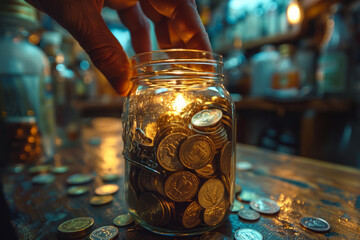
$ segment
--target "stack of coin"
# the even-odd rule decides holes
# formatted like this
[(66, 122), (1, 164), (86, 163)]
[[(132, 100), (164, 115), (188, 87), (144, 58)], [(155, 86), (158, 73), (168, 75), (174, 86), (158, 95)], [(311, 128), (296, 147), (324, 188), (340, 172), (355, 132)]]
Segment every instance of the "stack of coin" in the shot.
[(58, 233), (59, 239), (82, 239), (86, 237), (90, 234), (91, 230), (92, 227), (94, 223), (94, 219), (89, 217), (77, 217), (79, 218), (74, 218), (66, 221), (59, 225), (58, 228)]
[[(199, 226), (216, 226), (221, 223), (229, 212), (232, 199), (230, 195), (232, 185), (231, 180), (232, 142), (227, 139), (231, 139), (232, 131), (227, 130), (223, 121), (224, 116), (228, 117), (231, 112), (223, 115), (224, 110), (217, 108), (204, 109), (204, 105), (197, 102), (186, 107), (180, 115), (169, 113), (163, 114), (151, 128), (157, 131), (153, 138), (136, 127), (134, 133), (124, 136), (132, 139), (132, 145), (137, 146), (131, 149), (129, 173), (128, 177), (127, 198), (130, 212), (137, 220), (150, 226), (172, 229), (193, 229)], [(158, 164), (161, 171), (152, 168), (143, 163), (148, 159)], [(155, 153), (153, 157), (149, 155), (144, 156), (144, 148)], [(226, 122), (231, 125), (232, 121)]]
[(228, 138), (227, 133), (221, 121), (223, 117), (222, 111), (218, 109), (205, 109), (195, 114), (191, 120), (191, 128), (195, 133), (207, 136), (212, 140), (215, 146), (215, 151), (218, 152), (221, 148), (227, 141)]

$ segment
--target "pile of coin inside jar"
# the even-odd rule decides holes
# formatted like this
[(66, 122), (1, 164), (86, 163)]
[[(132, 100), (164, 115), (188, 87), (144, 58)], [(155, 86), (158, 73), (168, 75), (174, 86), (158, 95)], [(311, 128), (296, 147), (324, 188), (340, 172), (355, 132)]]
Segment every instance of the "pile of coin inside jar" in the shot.
[(232, 198), (230, 194), (232, 186), (232, 175), (231, 171), (232, 161), (232, 120), (229, 108), (219, 109), (209, 105), (200, 107), (195, 103), (181, 115), (169, 114), (159, 118), (156, 127), (156, 134), (153, 140), (148, 138), (145, 131), (136, 128), (135, 140), (130, 143), (125, 134), (125, 158), (130, 161), (128, 181), (127, 199), (130, 212), (134, 214), (137, 220), (151, 226), (169, 229), (194, 229), (200, 227), (213, 227), (219, 225), (229, 213)]

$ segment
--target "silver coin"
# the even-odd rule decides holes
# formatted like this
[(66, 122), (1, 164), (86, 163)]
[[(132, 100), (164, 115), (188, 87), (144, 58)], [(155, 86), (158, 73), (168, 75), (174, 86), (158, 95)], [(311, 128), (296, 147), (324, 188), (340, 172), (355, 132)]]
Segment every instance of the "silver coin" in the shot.
[(54, 181), (55, 180), (55, 176), (51, 174), (39, 174), (41, 175), (34, 176), (32, 179), (32, 183), (37, 184), (48, 184)]
[(84, 184), (89, 182), (93, 180), (93, 176), (89, 174), (73, 174), (66, 179), (66, 183), (68, 184), (75, 185), (80, 184)]
[(311, 230), (319, 232), (325, 232), (329, 230), (330, 228), (330, 226), (328, 222), (323, 219), (314, 217), (302, 217), (300, 221), (301, 225)]
[(122, 227), (130, 224), (134, 221), (133, 220), (132, 216), (128, 213), (126, 214), (121, 214), (114, 218), (113, 220), (113, 224), (119, 227)]
[(54, 167), (51, 169), (52, 173), (59, 174), (66, 173), (68, 171), (68, 167), (66, 166), (57, 166), (55, 167)]
[(89, 187), (85, 186), (73, 186), (67, 189), (67, 194), (71, 196), (77, 196), (82, 195), (88, 192), (89, 192)]
[(235, 232), (234, 236), (236, 240), (262, 240), (263, 238), (263, 237), (260, 232), (257, 231), (252, 229), (240, 229)]
[(243, 190), (242, 190), (240, 194), (237, 195), (237, 198), (239, 201), (248, 202), (252, 201), (258, 198), (259, 196), (254, 192)]
[(116, 227), (110, 226), (104, 226), (99, 228), (98, 228), (91, 233), (90, 235), (90, 239), (93, 240), (110, 240), (115, 239), (115, 238), (118, 234), (118, 230)]
[(96, 146), (100, 145), (102, 141), (103, 140), (99, 137), (93, 137), (88, 140), (89, 145)]
[(254, 167), (253, 166), (250, 162), (243, 161), (239, 161), (241, 162), (237, 162), (236, 165), (236, 169), (241, 171), (245, 171), (250, 170)]
[(231, 211), (232, 212), (237, 212), (243, 209), (244, 209), (244, 205), (239, 201), (235, 199), (232, 206)]
[(104, 175), (100, 177), (102, 178), (102, 180), (106, 182), (110, 182), (118, 180), (120, 177), (120, 175), (118, 174), (113, 174), (109, 173)]
[(227, 236), (219, 232), (209, 232), (202, 234), (199, 240), (231, 240)]
[(250, 221), (254, 221), (259, 219), (260, 218), (260, 214), (257, 212), (253, 210), (249, 209), (243, 209), (239, 211), (238, 212), (238, 216), (242, 219)]
[(274, 214), (278, 212), (279, 212), (280, 208), (275, 201), (272, 200), (267, 198), (260, 198), (258, 199), (250, 202), (250, 207), (256, 211), (260, 213), (267, 214)]

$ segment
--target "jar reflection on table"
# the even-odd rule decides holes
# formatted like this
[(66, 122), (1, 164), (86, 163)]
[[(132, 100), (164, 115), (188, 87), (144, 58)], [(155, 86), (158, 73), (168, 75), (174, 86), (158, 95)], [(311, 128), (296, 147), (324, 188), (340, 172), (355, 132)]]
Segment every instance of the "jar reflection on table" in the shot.
[(167, 235), (191, 235), (203, 233), (220, 226), (226, 219), (234, 198), (235, 166), (235, 122), (234, 107), (229, 94), (222, 84), (223, 79), (222, 70), (222, 56), (213, 53), (193, 50), (182, 50), (177, 49), (139, 54), (132, 58), (132, 65), (134, 86), (124, 105), (123, 119), (124, 127), (124, 156), (126, 160), (126, 181), (127, 185), (126, 196), (130, 212), (139, 224), (150, 231)]

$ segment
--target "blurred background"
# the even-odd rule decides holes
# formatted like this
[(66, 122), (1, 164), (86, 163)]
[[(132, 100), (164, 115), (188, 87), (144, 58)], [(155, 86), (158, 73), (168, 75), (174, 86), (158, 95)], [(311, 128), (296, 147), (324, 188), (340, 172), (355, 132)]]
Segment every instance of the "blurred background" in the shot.
[[(197, 0), (198, 10), (209, 36), (214, 51), (224, 56), (225, 85), (232, 95), (237, 111), (237, 141), (275, 151), (356, 167), (360, 167), (360, 84), (360, 1), (317, 0)], [(54, 21), (46, 15), (35, 11), (21, 0), (7, 0), (0, 4), (0, 147), (9, 160), (18, 159), (31, 162), (41, 156), (46, 159), (52, 158), (55, 150), (76, 143), (80, 138), (79, 125), (97, 117), (120, 117), (124, 98), (118, 96), (103, 76), (94, 66), (74, 39)], [(115, 11), (104, 7), (102, 14), (109, 28), (130, 56), (134, 55), (129, 32), (121, 23)], [(158, 50), (155, 35), (152, 29), (153, 49)], [(17, 149), (9, 153), (8, 149)]]

